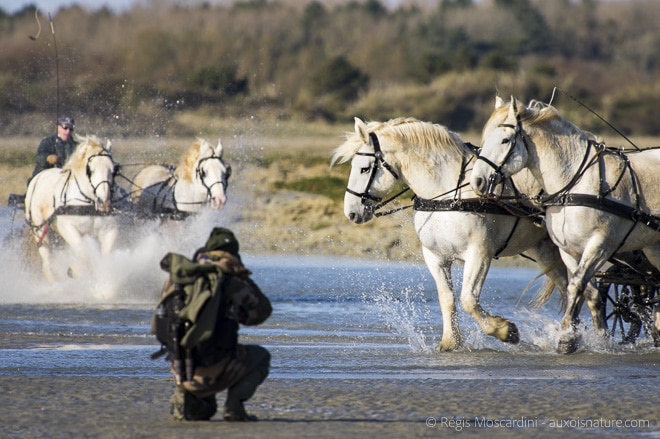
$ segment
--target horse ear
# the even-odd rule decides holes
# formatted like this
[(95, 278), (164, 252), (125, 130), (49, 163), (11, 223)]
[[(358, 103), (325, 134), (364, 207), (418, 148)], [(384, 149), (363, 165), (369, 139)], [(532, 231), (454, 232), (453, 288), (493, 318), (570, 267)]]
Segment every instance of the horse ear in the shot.
[(369, 137), (366, 125), (360, 118), (356, 117), (354, 118), (355, 122), (355, 131), (356, 133), (364, 143), (369, 143)]
[(217, 145), (215, 149), (215, 155), (221, 157), (223, 152), (223, 147), (221, 141), (221, 140), (219, 137)]
[(505, 104), (502, 98), (498, 95), (495, 98), (495, 109), (497, 109), (503, 107)]
[(105, 148), (108, 152), (111, 152), (112, 148), (112, 141), (110, 139), (106, 139)]
[(519, 104), (518, 100), (513, 96), (511, 96), (510, 106), (509, 111), (511, 116), (516, 117), (517, 117), (518, 111), (520, 107)]

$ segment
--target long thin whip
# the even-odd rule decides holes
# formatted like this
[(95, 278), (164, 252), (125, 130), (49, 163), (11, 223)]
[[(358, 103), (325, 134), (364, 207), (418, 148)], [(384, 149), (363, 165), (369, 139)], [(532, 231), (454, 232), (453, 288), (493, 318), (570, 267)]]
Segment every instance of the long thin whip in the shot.
[[(56, 120), (58, 120), (60, 115), (60, 84), (59, 63), (59, 59), (57, 43), (55, 31), (54, 22), (50, 13), (48, 14), (55, 54), (56, 85)], [(40, 36), (42, 28), (39, 18), (39, 8), (35, 8), (35, 20), (37, 23), (38, 29), (36, 35), (29, 35), (29, 38), (35, 42)]]
[(59, 60), (57, 43), (56, 39), (54, 23), (50, 12), (48, 15), (50, 24), (53, 41), (55, 53), (56, 80), (56, 111), (57, 115), (56, 120), (58, 120), (60, 115), (60, 88), (59, 65)]
[(599, 115), (596, 111), (592, 109), (575, 97), (563, 90), (557, 87), (554, 87), (552, 95), (551, 102), (554, 101), (555, 91), (559, 91), (567, 96), (579, 105), (581, 106), (594, 115), (607, 125), (634, 147), (637, 151), (641, 150), (635, 143), (603, 117)]

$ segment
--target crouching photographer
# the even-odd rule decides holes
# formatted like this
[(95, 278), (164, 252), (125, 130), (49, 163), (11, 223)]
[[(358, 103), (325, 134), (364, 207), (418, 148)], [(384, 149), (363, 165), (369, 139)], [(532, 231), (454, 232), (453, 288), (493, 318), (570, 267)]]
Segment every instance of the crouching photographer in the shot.
[(196, 251), (192, 260), (175, 253), (169, 253), (160, 261), (161, 268), (169, 274), (152, 322), (152, 331), (163, 346), (152, 358), (167, 354), (166, 359), (170, 362), (176, 385), (171, 400), (171, 415), (174, 419), (192, 421), (210, 419), (217, 411), (216, 393), (227, 390), (223, 413), (224, 421), (257, 421), (256, 417), (245, 412), (244, 402), (253, 396), (257, 388), (268, 376), (270, 364), (270, 353), (263, 347), (256, 345), (243, 345), (238, 343), (239, 324), (252, 326), (261, 324), (270, 316), (272, 309), (270, 302), (248, 275), (252, 273), (244, 267), (239, 254), (239, 244), (232, 231), (224, 228), (214, 228), (204, 246)]

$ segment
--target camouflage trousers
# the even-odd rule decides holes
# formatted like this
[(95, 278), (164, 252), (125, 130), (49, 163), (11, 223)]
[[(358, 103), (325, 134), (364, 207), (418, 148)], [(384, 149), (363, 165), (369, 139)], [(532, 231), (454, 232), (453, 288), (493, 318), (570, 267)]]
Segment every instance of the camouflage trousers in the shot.
[(228, 360), (224, 359), (218, 363), (210, 366), (196, 368), (193, 381), (187, 381), (176, 387), (170, 400), (172, 418), (176, 420), (208, 420), (217, 412), (216, 394), (227, 389), (227, 395), (224, 407), (224, 419), (229, 420), (252, 420), (245, 410), (243, 403), (253, 396), (257, 388), (268, 376), (270, 365), (270, 353), (263, 347), (256, 345), (239, 345), (236, 356)]

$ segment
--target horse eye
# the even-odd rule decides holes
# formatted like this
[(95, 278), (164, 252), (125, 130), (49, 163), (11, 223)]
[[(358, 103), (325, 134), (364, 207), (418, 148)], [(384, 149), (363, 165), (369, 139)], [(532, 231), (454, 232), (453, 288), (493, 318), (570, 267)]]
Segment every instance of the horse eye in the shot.
[(504, 138), (501, 143), (503, 144), (510, 143), (511, 139), (512, 138)]
[(362, 174), (365, 174), (369, 172), (371, 168), (369, 167), (364, 167), (360, 169), (360, 173)]

